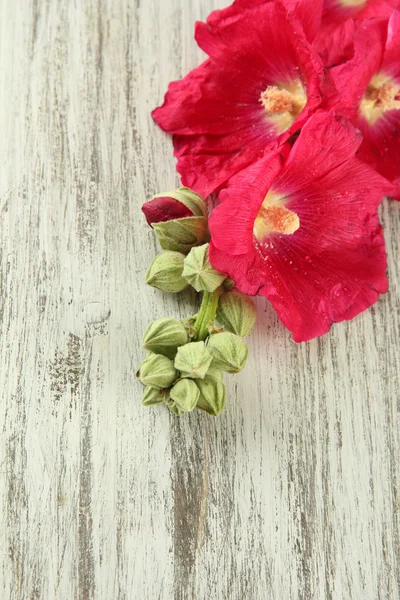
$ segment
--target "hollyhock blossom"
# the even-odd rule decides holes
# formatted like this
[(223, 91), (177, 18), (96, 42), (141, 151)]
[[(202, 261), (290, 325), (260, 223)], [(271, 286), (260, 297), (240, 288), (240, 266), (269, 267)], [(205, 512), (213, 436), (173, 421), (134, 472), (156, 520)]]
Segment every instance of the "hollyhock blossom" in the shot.
[(357, 31), (354, 42), (354, 55), (352, 59), (330, 70), (340, 94), (340, 100), (336, 110), (351, 121), (362, 133), (364, 139), (359, 152), (359, 157), (369, 163), (394, 184), (390, 195), (400, 200), (400, 29), (400, 12), (395, 11), (388, 21), (372, 19), (362, 23)]
[[(183, 183), (205, 197), (224, 184), (236, 173), (262, 156), (266, 148), (272, 143), (286, 139), (299, 129), (324, 101), (324, 95), (333, 93), (319, 57), (307, 41), (293, 2), (287, 6), (279, 2), (259, 2), (255, 0), (241, 0), (227, 9), (213, 12), (205, 23), (197, 23), (195, 36), (199, 46), (211, 57), (180, 81), (171, 83), (163, 105), (153, 112), (153, 118), (162, 129), (174, 136), (174, 149)], [(307, 25), (310, 32), (316, 25)]]
[(213, 266), (233, 279), (239, 291), (248, 294), (266, 296), (274, 306), (280, 319), (292, 331), (295, 342), (305, 341), (327, 332), (333, 322), (350, 319), (377, 301), (379, 294), (387, 291), (386, 256), (383, 237), (377, 214), (377, 208), (388, 187), (387, 181), (355, 156), (361, 137), (346, 120), (330, 112), (318, 111), (303, 128), (292, 149), (286, 143), (279, 151), (273, 150), (231, 180), (228, 188), (220, 193), (221, 204), (213, 211), (210, 220), (211, 237), (210, 260)]

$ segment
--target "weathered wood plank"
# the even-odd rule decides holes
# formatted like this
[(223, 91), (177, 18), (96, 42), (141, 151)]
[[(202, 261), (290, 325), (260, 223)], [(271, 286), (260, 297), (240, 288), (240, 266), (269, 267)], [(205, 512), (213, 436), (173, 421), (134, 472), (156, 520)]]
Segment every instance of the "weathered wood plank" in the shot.
[(166, 599), (261, 600), (270, 599), (395, 600), (400, 597), (399, 437), (400, 333), (399, 204), (385, 202), (382, 211), (388, 248), (391, 290), (375, 307), (350, 323), (338, 325), (325, 338), (296, 346), (269, 306), (259, 300), (259, 326), (250, 341), (251, 358), (245, 372), (228, 380), (228, 410), (216, 420), (197, 413), (178, 421), (161, 409), (143, 410), (134, 371), (141, 358), (140, 341), (145, 324), (164, 314), (183, 316), (193, 311), (197, 299), (188, 293), (178, 300), (146, 288), (142, 279), (156, 248), (152, 233), (143, 227), (139, 206), (147, 196), (177, 184), (170, 140), (155, 128), (148, 113), (162, 98), (166, 85), (202, 60), (192, 38), (193, 24), (223, 1), (90, 0), (81, 1), (0, 1), (0, 159), (0, 335), (1, 427), (0, 457), (2, 586), (4, 599)]

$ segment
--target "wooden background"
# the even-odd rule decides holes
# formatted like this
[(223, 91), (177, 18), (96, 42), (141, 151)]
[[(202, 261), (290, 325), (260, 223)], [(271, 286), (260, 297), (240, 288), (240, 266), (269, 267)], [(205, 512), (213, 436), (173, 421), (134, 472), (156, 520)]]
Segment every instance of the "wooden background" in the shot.
[(307, 344), (296, 345), (264, 300), (259, 301), (259, 326), (250, 339), (251, 357), (244, 372), (228, 379), (228, 410), (215, 420), (201, 413), (178, 419), (162, 408), (144, 409), (140, 403), (142, 390), (133, 373), (142, 356), (140, 341), (145, 326), (155, 317), (191, 315), (197, 304), (195, 295), (170, 296), (144, 286), (145, 271), (156, 251), (155, 240), (140, 214), (141, 203), (154, 193), (171, 189), (177, 184), (170, 140), (153, 125), (149, 111), (160, 102), (169, 81), (181, 76), (202, 59), (192, 38), (194, 22), (225, 3), (217, 0), (0, 0), (0, 333), (1, 422), (0, 463), (1, 598), (24, 600), (398, 600), (400, 581), (400, 461), (399, 412), (400, 204), (384, 202), (382, 212), (389, 257), (390, 292), (374, 307), (349, 324), (334, 326), (331, 334)]

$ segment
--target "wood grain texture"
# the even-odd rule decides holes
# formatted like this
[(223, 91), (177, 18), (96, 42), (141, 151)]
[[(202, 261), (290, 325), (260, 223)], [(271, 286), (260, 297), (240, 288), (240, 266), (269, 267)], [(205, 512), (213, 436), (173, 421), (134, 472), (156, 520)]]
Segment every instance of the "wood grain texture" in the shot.
[(296, 346), (265, 301), (258, 301), (259, 324), (250, 341), (251, 357), (244, 373), (228, 379), (228, 409), (217, 420), (198, 413), (179, 420), (160, 408), (142, 409), (141, 388), (133, 375), (142, 355), (140, 342), (144, 326), (156, 317), (190, 315), (198, 299), (185, 293), (178, 300), (144, 286), (144, 274), (156, 248), (153, 233), (144, 227), (139, 207), (148, 196), (177, 184), (170, 140), (154, 127), (149, 113), (160, 101), (167, 85), (202, 60), (192, 36), (194, 22), (225, 3), (221, 0), (0, 0), (0, 316), (1, 441), (0, 448), (2, 598), (9, 600), (193, 600), (399, 600), (400, 581), (400, 439), (399, 435), (400, 383), (400, 203), (384, 202), (382, 212), (389, 257), (390, 291), (377, 305), (350, 323), (336, 326), (324, 338)]

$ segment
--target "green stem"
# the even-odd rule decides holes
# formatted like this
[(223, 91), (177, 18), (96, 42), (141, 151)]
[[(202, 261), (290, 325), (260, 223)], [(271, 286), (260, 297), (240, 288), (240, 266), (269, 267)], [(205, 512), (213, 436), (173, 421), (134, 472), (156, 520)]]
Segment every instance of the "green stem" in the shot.
[(204, 341), (207, 337), (209, 333), (209, 327), (215, 319), (220, 293), (220, 288), (218, 288), (212, 293), (205, 291), (204, 293), (200, 310), (197, 316), (194, 327), (198, 331), (196, 338), (197, 341)]

